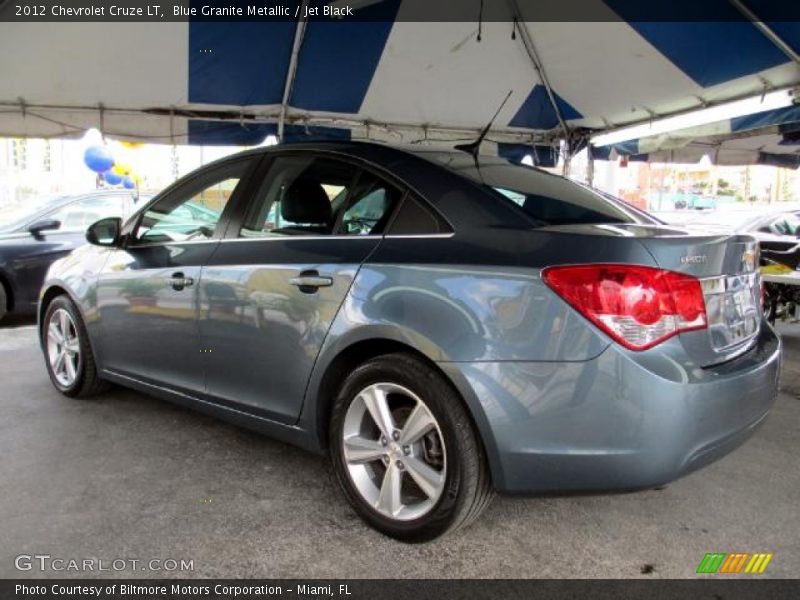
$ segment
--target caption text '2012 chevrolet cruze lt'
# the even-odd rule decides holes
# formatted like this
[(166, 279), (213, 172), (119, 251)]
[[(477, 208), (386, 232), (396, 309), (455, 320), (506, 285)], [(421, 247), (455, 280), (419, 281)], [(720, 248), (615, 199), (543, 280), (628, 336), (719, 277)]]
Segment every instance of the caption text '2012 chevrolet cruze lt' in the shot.
[(747, 236), (696, 234), (661, 224), (652, 217), (560, 177), (491, 157), (475, 157), (459, 150), (405, 149), (368, 143), (328, 142), (251, 150), (207, 166), (173, 184), (122, 225), (118, 219), (100, 220), (86, 232), (89, 243), (53, 265), (41, 294), (39, 317), (42, 346), (52, 383), (67, 396), (88, 396), (110, 381), (168, 398), (330, 456), (333, 472), (352, 507), (373, 527), (400, 540), (424, 542), (477, 518), (493, 494), (625, 490), (657, 487), (724, 455), (747, 438), (764, 419), (777, 393), (781, 343), (762, 317), (756, 241)]

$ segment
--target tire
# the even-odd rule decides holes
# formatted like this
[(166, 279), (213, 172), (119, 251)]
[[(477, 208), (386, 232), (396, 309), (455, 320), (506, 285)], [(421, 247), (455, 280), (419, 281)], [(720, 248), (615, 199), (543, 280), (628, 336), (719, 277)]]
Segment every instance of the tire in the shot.
[[(443, 376), (426, 363), (410, 354), (399, 353), (377, 357), (359, 366), (343, 381), (333, 405), (329, 428), (329, 454), (334, 475), (346, 498), (363, 520), (381, 533), (404, 542), (414, 543), (425, 542), (467, 525), (477, 518), (488, 505), (494, 494), (484, 449), (461, 398)], [(376, 412), (390, 416), (382, 428), (372, 416)], [(383, 434), (392, 427), (392, 440)], [(380, 405), (386, 406), (389, 411), (380, 411)], [(428, 432), (417, 438), (419, 431)], [(384, 493), (396, 489), (396, 494)]]
[[(68, 397), (81, 398), (93, 396), (107, 389), (110, 385), (99, 377), (90, 342), (84, 323), (76, 306), (66, 295), (60, 295), (53, 299), (47, 307), (41, 330), (41, 339), (45, 362), (51, 381), (58, 391)], [(51, 326), (62, 329), (61, 340), (66, 339), (65, 343), (58, 344), (58, 336), (53, 334)], [(64, 349), (61, 367), (54, 357), (62, 353)], [(67, 369), (67, 361), (72, 365), (72, 369)], [(67, 331), (66, 338), (62, 332)]]

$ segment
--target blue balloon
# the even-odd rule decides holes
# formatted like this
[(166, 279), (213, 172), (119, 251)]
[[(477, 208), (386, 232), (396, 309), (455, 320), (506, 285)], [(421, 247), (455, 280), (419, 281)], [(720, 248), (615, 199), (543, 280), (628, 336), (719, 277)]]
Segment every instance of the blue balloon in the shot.
[(123, 182), (123, 178), (109, 169), (103, 173), (103, 177), (108, 184), (114, 186), (118, 185)]
[(88, 168), (98, 173), (103, 173), (111, 169), (115, 162), (108, 148), (104, 146), (93, 146), (86, 149), (84, 156), (84, 161)]
[(122, 182), (124, 187), (127, 189), (133, 189), (137, 186), (136, 185), (133, 179), (129, 177), (125, 177)]

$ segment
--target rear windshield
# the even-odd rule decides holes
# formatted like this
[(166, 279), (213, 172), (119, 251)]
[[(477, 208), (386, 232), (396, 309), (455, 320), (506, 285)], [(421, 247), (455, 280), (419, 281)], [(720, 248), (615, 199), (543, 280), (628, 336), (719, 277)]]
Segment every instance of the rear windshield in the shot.
[(465, 153), (429, 152), (419, 152), (422, 157), (434, 160), (490, 189), (498, 201), (509, 200), (519, 207), (540, 226), (573, 224), (626, 223), (654, 222), (629, 209), (620, 201), (615, 201), (566, 179), (534, 168), (518, 165), (493, 157), (480, 157), (480, 168), (476, 168), (473, 158)]

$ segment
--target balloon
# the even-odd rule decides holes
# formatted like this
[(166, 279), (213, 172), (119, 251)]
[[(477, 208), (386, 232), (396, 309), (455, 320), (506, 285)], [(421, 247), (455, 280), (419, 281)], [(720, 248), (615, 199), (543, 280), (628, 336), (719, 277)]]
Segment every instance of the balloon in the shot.
[(84, 161), (88, 168), (98, 173), (102, 173), (111, 169), (114, 164), (114, 160), (108, 148), (104, 146), (92, 146), (87, 148), (84, 155)]
[(124, 147), (130, 149), (136, 149), (144, 145), (143, 142), (142, 142), (121, 141), (120, 144)]
[(130, 175), (132, 170), (130, 166), (125, 164), (121, 164), (115, 163), (113, 167), (112, 166), (112, 171), (116, 174), (124, 177)]
[(103, 174), (105, 180), (108, 184), (113, 186), (118, 185), (123, 181), (122, 177), (113, 172), (113, 170), (108, 170)]
[(125, 177), (122, 182), (124, 187), (127, 189), (133, 189), (137, 186), (136, 185), (135, 181), (130, 177)]

